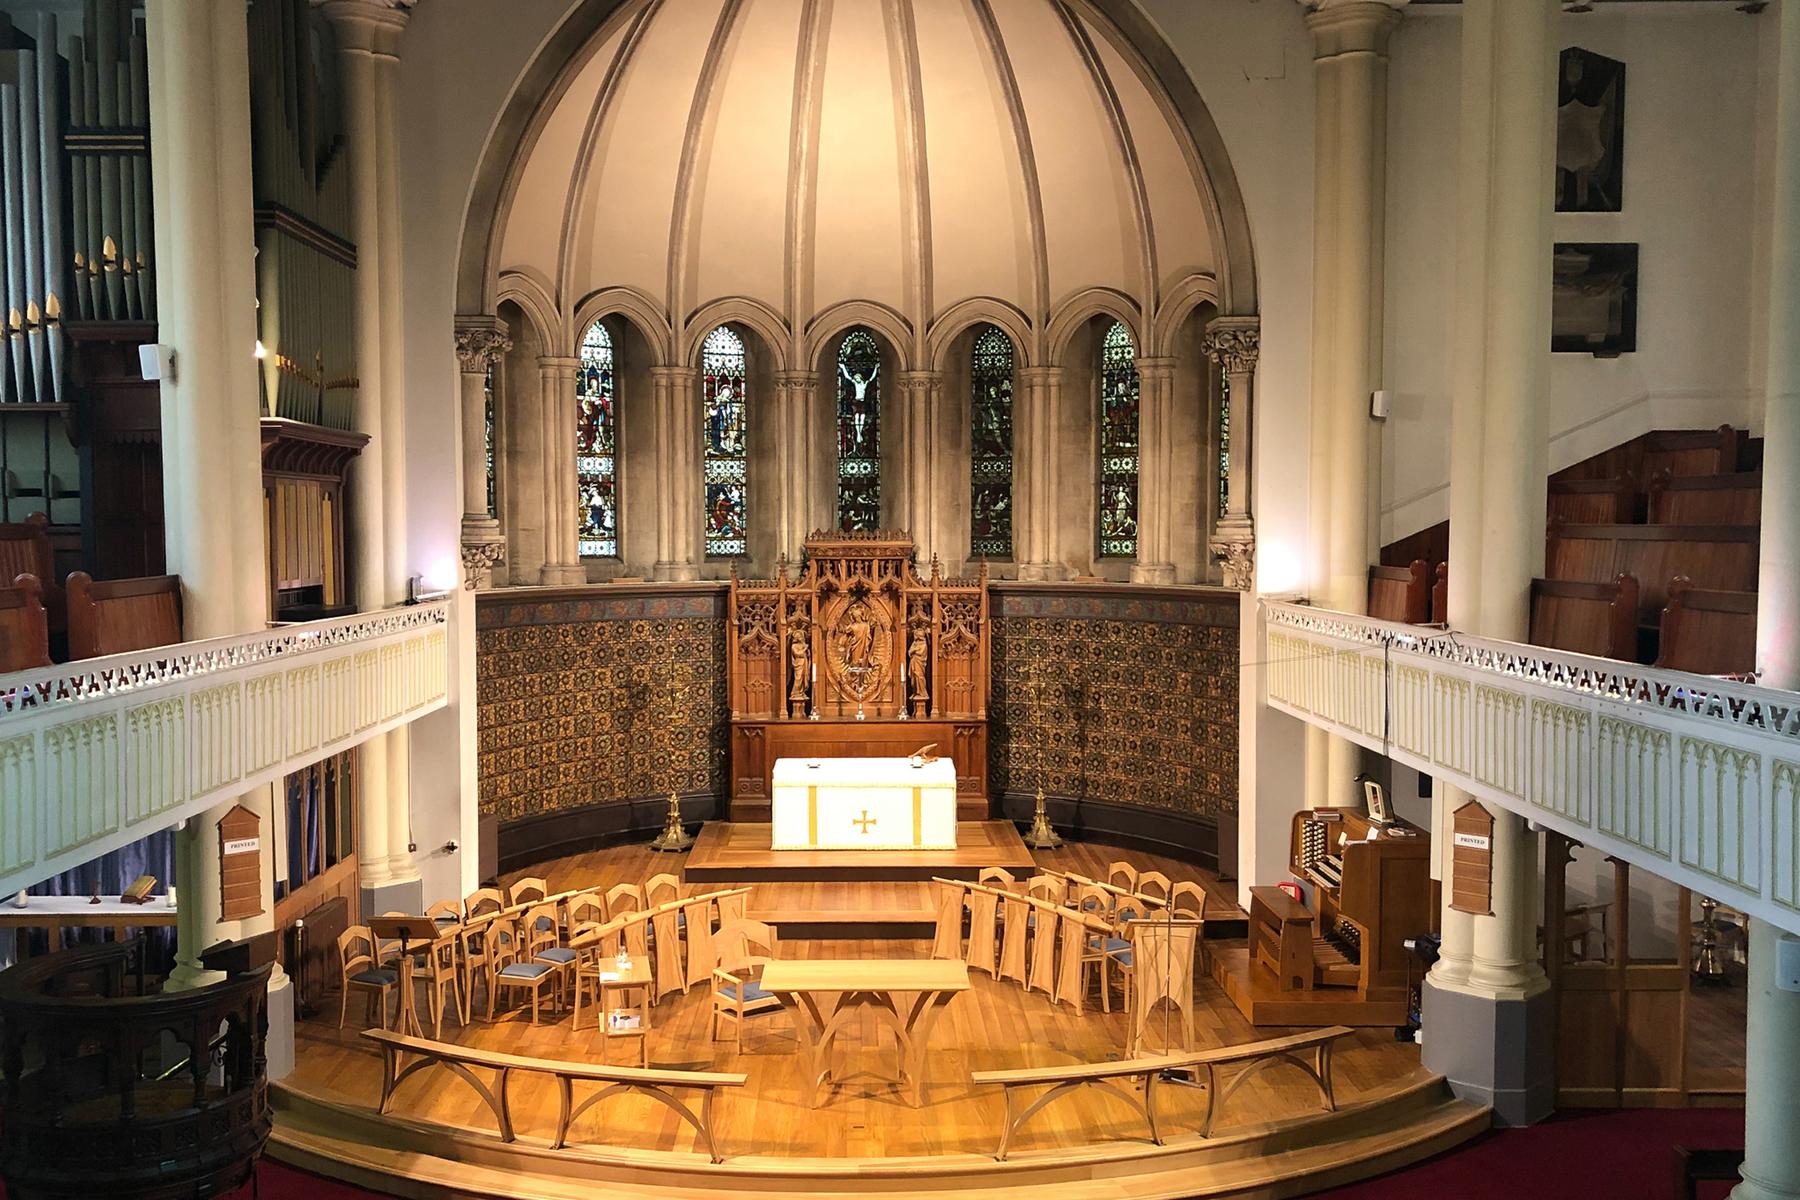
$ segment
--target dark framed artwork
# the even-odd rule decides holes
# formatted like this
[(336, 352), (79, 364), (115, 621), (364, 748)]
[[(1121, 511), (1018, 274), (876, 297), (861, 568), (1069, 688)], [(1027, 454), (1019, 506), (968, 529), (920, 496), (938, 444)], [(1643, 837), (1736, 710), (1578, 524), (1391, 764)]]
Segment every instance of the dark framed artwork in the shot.
[(1636, 351), (1639, 245), (1635, 243), (1556, 243), (1553, 256), (1552, 352), (1586, 353), (1606, 357)]
[(1622, 208), (1625, 63), (1574, 46), (1562, 50), (1559, 66), (1559, 97), (1556, 152), (1556, 212), (1619, 212)]

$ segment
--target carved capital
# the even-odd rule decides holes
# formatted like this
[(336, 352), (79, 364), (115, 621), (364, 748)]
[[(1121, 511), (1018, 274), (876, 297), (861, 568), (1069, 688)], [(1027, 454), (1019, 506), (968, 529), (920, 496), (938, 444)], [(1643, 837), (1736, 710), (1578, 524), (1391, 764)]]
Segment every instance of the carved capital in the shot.
[(1242, 527), (1225, 530), (1209, 539), (1208, 546), (1213, 557), (1220, 562), (1225, 586), (1240, 591), (1250, 591), (1254, 586), (1255, 550), (1254, 533), (1246, 522)]
[(1202, 345), (1205, 352), (1215, 363), (1221, 363), (1231, 374), (1244, 374), (1254, 371), (1259, 356), (1260, 340), (1260, 319), (1255, 316), (1241, 317), (1218, 317), (1208, 323), (1203, 336)]
[(465, 574), (464, 587), (469, 590), (476, 590), (487, 586), (491, 572), (504, 559), (506, 544), (503, 536), (496, 535), (478, 540), (464, 539), (461, 548), (461, 557)]
[(483, 374), (491, 365), (512, 348), (506, 325), (497, 318), (491, 317), (459, 319), (455, 334), (456, 351), (462, 373)]
[(820, 386), (821, 378), (819, 372), (800, 370), (785, 370), (774, 373), (774, 382), (777, 388), (805, 391), (810, 391)]

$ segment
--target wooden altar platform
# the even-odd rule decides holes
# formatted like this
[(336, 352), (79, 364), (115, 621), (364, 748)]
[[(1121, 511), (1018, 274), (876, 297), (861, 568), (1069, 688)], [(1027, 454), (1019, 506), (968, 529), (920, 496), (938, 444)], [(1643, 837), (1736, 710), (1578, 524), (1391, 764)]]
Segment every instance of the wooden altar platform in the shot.
[(791, 881), (842, 882), (916, 881), (940, 877), (974, 881), (984, 867), (999, 866), (1020, 877), (1035, 873), (1038, 866), (1010, 821), (958, 821), (955, 850), (823, 851), (771, 849), (771, 827), (766, 823), (708, 822), (689, 853), (682, 874), (684, 883), (710, 885)]

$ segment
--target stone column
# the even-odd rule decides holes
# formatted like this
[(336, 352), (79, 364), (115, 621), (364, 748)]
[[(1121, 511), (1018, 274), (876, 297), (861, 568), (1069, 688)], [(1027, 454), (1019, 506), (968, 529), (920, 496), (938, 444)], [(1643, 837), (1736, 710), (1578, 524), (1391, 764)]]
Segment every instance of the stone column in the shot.
[(1055, 514), (1056, 443), (1054, 435), (1060, 403), (1062, 368), (1050, 366), (1023, 367), (1016, 372), (1019, 390), (1027, 400), (1022, 413), (1015, 413), (1015, 440), (1021, 469), (1015, 477), (1027, 483), (1022, 495), (1015, 493), (1015, 552), (1020, 580), (1041, 580), (1061, 578), (1060, 564), (1054, 560), (1053, 537)]
[(905, 519), (907, 531), (913, 536), (920, 568), (927, 571), (931, 558), (947, 549), (938, 544), (937, 505), (938, 490), (934, 482), (934, 471), (940, 448), (938, 418), (944, 387), (944, 375), (936, 371), (898, 372), (897, 380), (903, 412), (902, 427), (905, 440), (903, 459)]
[[(566, 356), (540, 356), (538, 360), (541, 406), (543, 414), (540, 461), (543, 473), (545, 561), (538, 581), (544, 585), (582, 584), (587, 579), (579, 554), (576, 521), (578, 506), (573, 448), (576, 427), (574, 389), (580, 359)], [(618, 461), (615, 445), (615, 471)]]
[(813, 399), (821, 384), (819, 373), (811, 371), (782, 371), (775, 374), (776, 414), (779, 429), (776, 469), (777, 477), (777, 552), (791, 564), (798, 562), (802, 546), (810, 529), (814, 436), (812, 414)]
[(1260, 317), (1252, 316), (1216, 316), (1206, 328), (1202, 344), (1210, 362), (1225, 373), (1227, 384), (1226, 402), (1229, 430), (1227, 500), (1216, 530), (1208, 542), (1210, 552), (1221, 564), (1225, 586), (1246, 592), (1254, 588), (1255, 544), (1251, 483), (1252, 415), (1254, 404), (1254, 381), (1260, 346)]
[[(256, 361), (249, 351), (256, 339), (247, 28), (243, 8), (153, 0), (147, 9), (150, 104), (159, 144), (152, 166), (160, 341), (174, 350), (174, 369), (160, 384), (167, 566), (183, 580), (184, 634), (190, 641), (262, 629), (269, 615)], [(267, 784), (187, 821), (176, 837), (177, 960), (165, 987), (174, 990), (203, 986), (221, 978), (200, 965), (201, 952), (218, 942), (273, 929), (275, 795)], [(256, 811), (263, 825), (262, 913), (242, 921), (223, 921), (217, 822), (236, 803)], [(269, 980), (269, 1075), (277, 1079), (291, 1070), (293, 1055), (292, 990), (279, 964)]]
[(649, 369), (654, 391), (653, 409), (656, 415), (657, 560), (653, 569), (657, 580), (693, 580), (699, 576), (695, 549), (700, 536), (698, 499), (703, 490), (698, 419), (700, 372), (694, 367), (655, 366)]
[(1135, 360), (1139, 383), (1139, 466), (1137, 555), (1129, 576), (1134, 583), (1166, 584), (1175, 582), (1172, 555), (1173, 415), (1176, 360), (1169, 357), (1141, 357)]
[[(1785, 0), (1779, 9), (1776, 117), (1773, 151), (1764, 433), (1765, 439), (1758, 603), (1758, 667), (1766, 685), (1800, 691), (1800, 343), (1793, 334), (1800, 321), (1800, 4)], [(1752, 920), (1749, 954), (1745, 1158), (1732, 1200), (1792, 1200), (1800, 1194), (1800, 1086), (1793, 1065), (1800, 1060), (1800, 994), (1779, 989), (1773, 981), (1779, 945), (1793, 939), (1762, 920)]]
[[(1464, 5), (1457, 262), (1453, 346), (1451, 624), (1471, 632), (1521, 642), (1527, 640), (1529, 584), (1542, 568), (1546, 465), (1551, 229), (1557, 46), (1553, 0), (1468, 0)], [(1442, 958), (1425, 981), (1425, 1061), (1448, 1078), (1457, 1094), (1493, 1105), (1499, 1121), (1526, 1124), (1548, 1115), (1554, 1099), (1551, 1054), (1554, 1011), (1535, 947), (1539, 839), (1516, 814), (1493, 812), (1491, 915), (1444, 912)], [(1469, 799), (1459, 789), (1447, 788), (1437, 839), (1441, 850), (1451, 814)]]
[(488, 374), (512, 346), (505, 323), (490, 315), (458, 317), (455, 337), (460, 379), (461, 459), (463, 507), (461, 551), (466, 587), (472, 590), (486, 586), (492, 569), (504, 558), (505, 542), (497, 520), (488, 508), (487, 413)]
[[(1374, 553), (1370, 467), (1372, 425), (1369, 402), (1380, 377), (1382, 293), (1381, 250), (1383, 241), (1388, 42), (1407, 0), (1315, 0), (1305, 21), (1313, 36), (1318, 157), (1315, 167), (1314, 331), (1312, 455), (1314, 488), (1324, 485), (1324, 495), (1314, 495), (1312, 535), (1316, 544), (1314, 594), (1332, 609), (1353, 613), (1366, 612), (1367, 570)], [(1354, 779), (1362, 770), (1362, 753), (1345, 739), (1309, 735), (1308, 802), (1317, 805), (1356, 805), (1362, 800)], [(1319, 771), (1316, 752), (1324, 744), (1325, 768)]]

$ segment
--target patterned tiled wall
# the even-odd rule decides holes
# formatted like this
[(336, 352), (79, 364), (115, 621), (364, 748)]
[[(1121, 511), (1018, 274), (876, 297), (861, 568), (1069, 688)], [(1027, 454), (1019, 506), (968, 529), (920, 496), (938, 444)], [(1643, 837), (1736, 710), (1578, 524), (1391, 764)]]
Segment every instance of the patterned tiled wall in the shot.
[[(728, 728), (723, 588), (588, 589), (558, 593), (484, 592), (478, 604), (477, 665), (480, 810), (500, 821), (676, 792), (722, 796), (726, 791)], [(993, 590), (990, 788), (996, 793), (1029, 793), (1041, 785), (1050, 795), (1141, 805), (1203, 818), (1236, 811), (1238, 671), (1237, 600), (1235, 593), (1084, 587), (1040, 588), (1000, 585)]]
[(990, 713), (990, 787), (997, 793), (1029, 794), (1041, 786), (1048, 794), (1169, 809), (1196, 817), (1236, 812), (1238, 731), (1238, 596), (1234, 593), (1119, 590), (1096, 596), (1088, 586), (1053, 589), (1002, 587), (993, 589), (992, 702)]
[(480, 811), (506, 822), (520, 817), (667, 793), (724, 794), (728, 722), (726, 703), (724, 594), (722, 589), (622, 589), (554, 595), (487, 593), (479, 601), (476, 627)]

